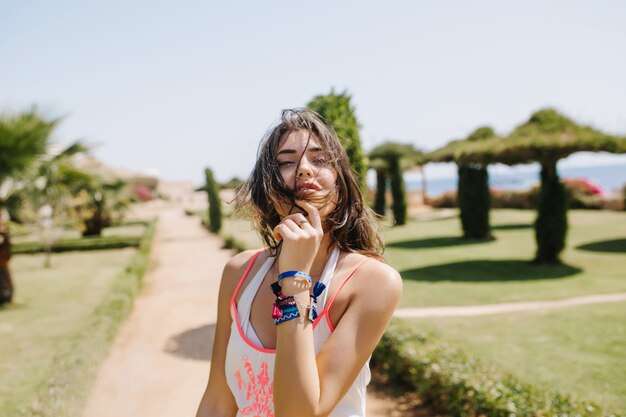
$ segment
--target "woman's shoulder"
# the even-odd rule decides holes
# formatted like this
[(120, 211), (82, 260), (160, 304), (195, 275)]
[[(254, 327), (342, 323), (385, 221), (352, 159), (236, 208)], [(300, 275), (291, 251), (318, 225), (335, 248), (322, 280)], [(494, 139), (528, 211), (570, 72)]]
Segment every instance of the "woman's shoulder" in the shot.
[(403, 285), (400, 273), (393, 267), (382, 260), (361, 254), (354, 253), (349, 255), (352, 259), (349, 262), (359, 266), (354, 272), (354, 277), (351, 279), (356, 283), (355, 288), (359, 295), (369, 297), (382, 297), (399, 298), (402, 292)]
[[(253, 249), (249, 250), (246, 250), (232, 256), (227, 262), (224, 268), (223, 280), (227, 282), (232, 286), (236, 286), (257, 253), (265, 251), (262, 249)], [(259, 256), (263, 256), (262, 252)]]
[(360, 253), (353, 253), (346, 254), (346, 260), (348, 264), (358, 266), (355, 272), (356, 273), (364, 275), (375, 275), (379, 278), (383, 276), (387, 277), (390, 279), (400, 279), (400, 274), (396, 269), (387, 263), (382, 258), (378, 258)]

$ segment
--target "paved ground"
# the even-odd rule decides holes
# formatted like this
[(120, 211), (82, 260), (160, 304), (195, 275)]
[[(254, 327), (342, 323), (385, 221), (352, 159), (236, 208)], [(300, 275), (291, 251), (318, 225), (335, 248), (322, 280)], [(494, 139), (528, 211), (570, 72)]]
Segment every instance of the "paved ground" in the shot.
[[(200, 225), (198, 218), (185, 216), (180, 207), (152, 207), (151, 214), (158, 213), (159, 219), (151, 259), (151, 267), (144, 279), (144, 288), (136, 300), (134, 309), (129, 318), (122, 326), (108, 356), (101, 366), (96, 383), (88, 398), (83, 417), (173, 417), (194, 416), (208, 377), (210, 366), (210, 354), (214, 329), (218, 288), (221, 272), (231, 253), (221, 249), (221, 240), (207, 233)], [(374, 417), (398, 415), (390, 409), (394, 407), (392, 402), (371, 396), (368, 402), (368, 416)]]
[(422, 308), (412, 308), (400, 309), (395, 312), (395, 316), (403, 318), (414, 317), (439, 317), (470, 316), (505, 313), (534, 310), (544, 310), (561, 308), (578, 305), (613, 302), (626, 301), (626, 292), (621, 293), (588, 295), (559, 300), (532, 301), (481, 305)]

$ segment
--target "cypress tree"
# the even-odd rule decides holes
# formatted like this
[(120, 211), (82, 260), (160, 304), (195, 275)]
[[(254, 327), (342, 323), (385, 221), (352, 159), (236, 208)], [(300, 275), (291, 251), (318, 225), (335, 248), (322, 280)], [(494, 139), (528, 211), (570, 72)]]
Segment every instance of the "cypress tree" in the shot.
[(219, 196), (219, 186), (215, 180), (212, 170), (209, 168), (205, 168), (205, 175), (206, 182), (205, 186), (208, 197), (209, 230), (213, 233), (218, 233), (221, 229), (221, 202)]
[[(392, 196), (392, 209), (396, 225), (405, 225), (408, 217), (408, 202), (403, 175), (403, 171), (408, 168), (422, 163), (423, 153), (410, 144), (404, 144), (388, 141), (374, 148), (369, 154), (370, 164), (377, 172), (378, 188), (376, 194), (378, 207), (384, 207), (383, 201), (386, 179), (382, 181), (382, 174), (389, 178)], [(379, 169), (384, 170), (384, 173), (378, 174)]]
[(396, 225), (405, 225), (407, 220), (408, 206), (405, 185), (400, 164), (400, 155), (396, 155), (389, 158), (389, 171), (391, 191), (393, 198), (392, 205), (392, 209), (394, 216)]
[(560, 263), (559, 254), (564, 249), (568, 227), (567, 216), (567, 196), (565, 188), (559, 178), (556, 167), (556, 159), (545, 159), (541, 164), (541, 181), (540, 196), (538, 204), (538, 214), (535, 223), (535, 234), (537, 245), (537, 249), (536, 256), (534, 260), (537, 263)]
[[(463, 232), (463, 237), (471, 239), (487, 239), (491, 237), (489, 221), (490, 199), (488, 171), (486, 165), (473, 163), (475, 164), (462, 164), (458, 166), (458, 180), (457, 203), (460, 210), (460, 216)], [(488, 127), (480, 127), (467, 137), (467, 142), (473, 142), (483, 140), (495, 136), (493, 130)]]
[(346, 152), (354, 172), (362, 190), (366, 191), (366, 176), (367, 168), (366, 159), (362, 149), (359, 133), (360, 126), (357, 120), (354, 107), (351, 104), (351, 96), (345, 92), (337, 95), (332, 89), (329, 94), (317, 96), (307, 104), (307, 107), (319, 114), (328, 125), (333, 127)]
[(489, 215), (490, 199), (488, 180), (488, 172), (486, 168), (480, 165), (476, 166), (472, 165), (462, 165), (458, 167), (458, 196), (457, 201), (460, 211), (460, 215), (464, 237), (471, 239), (486, 239), (490, 237)]
[(385, 216), (386, 206), (386, 193), (387, 173), (386, 168), (380, 167), (375, 169), (376, 173), (377, 184), (374, 205), (374, 211), (381, 216)]

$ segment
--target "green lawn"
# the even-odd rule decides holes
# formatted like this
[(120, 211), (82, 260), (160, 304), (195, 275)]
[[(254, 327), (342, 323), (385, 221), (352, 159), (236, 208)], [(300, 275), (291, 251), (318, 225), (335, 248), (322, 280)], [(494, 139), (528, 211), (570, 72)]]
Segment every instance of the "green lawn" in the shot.
[(414, 327), (429, 330), (434, 330), (446, 340), (461, 346), (478, 357), (487, 358), (506, 371), (513, 374), (530, 383), (595, 401), (608, 411), (626, 414), (626, 301), (564, 308), (560, 309), (486, 316), (415, 319), (406, 320)]
[[(52, 268), (43, 269), (44, 255), (15, 255), (11, 261), (11, 269), (16, 288), (14, 304), (0, 309), (0, 412), (1, 417), (17, 416), (24, 406), (30, 405), (36, 391), (55, 373), (60, 354), (71, 349), (76, 335), (89, 325), (92, 312), (110, 290), (115, 278), (124, 272), (137, 250), (130, 249), (84, 252), (70, 252), (53, 255)], [(82, 337), (90, 337), (88, 333)]]
[(574, 210), (569, 212), (570, 229), (565, 250), (562, 257), (564, 264), (556, 266), (539, 266), (530, 263), (535, 251), (534, 231), (532, 225), (535, 215), (533, 211), (515, 210), (492, 210), (491, 221), (496, 240), (484, 242), (471, 242), (459, 238), (460, 227), (458, 218), (429, 222), (412, 222), (405, 226), (386, 229), (386, 256), (390, 264), (401, 272), (405, 286), (401, 307), (420, 307), (479, 304), (528, 300), (557, 299), (587, 294), (626, 291), (626, 213), (620, 212)]
[[(496, 240), (482, 242), (469, 242), (459, 238), (461, 232), (458, 218), (424, 222), (411, 221), (408, 225), (397, 227), (383, 227), (387, 246), (385, 255), (389, 263), (400, 271), (404, 280), (404, 292), (400, 307), (422, 307), (478, 304), (530, 300), (558, 299), (588, 294), (626, 291), (626, 212), (579, 210), (568, 211), (570, 227), (566, 249), (562, 254), (563, 266), (539, 266), (530, 263), (535, 251), (534, 231), (532, 225), (537, 212), (524, 210), (491, 210), (491, 221)], [(451, 340), (489, 362), (493, 361), (505, 370), (518, 376), (524, 381), (596, 401), (610, 410), (626, 413), (626, 303), (608, 303), (541, 312), (458, 318), (414, 319), (408, 321), (416, 327), (438, 330), (445, 340)], [(246, 221), (226, 219), (223, 234), (231, 234), (251, 247), (259, 247), (260, 242)]]
[[(557, 266), (538, 266), (530, 263), (535, 251), (534, 233), (532, 225), (536, 212), (524, 210), (492, 210), (491, 219), (495, 240), (484, 242), (465, 241), (459, 237), (461, 233), (458, 218), (424, 222), (411, 221), (408, 225), (397, 227), (383, 226), (387, 247), (385, 253), (388, 262), (400, 271), (404, 280), (404, 292), (400, 307), (422, 307), (478, 304), (517, 301), (567, 298), (587, 294), (626, 291), (626, 213), (621, 212), (573, 210), (569, 212), (570, 229), (565, 250), (562, 257), (564, 264)], [(224, 219), (223, 235), (231, 235), (251, 248), (260, 247), (260, 241), (246, 220)]]
[(140, 287), (143, 274), (147, 267), (154, 230), (154, 222), (107, 228), (105, 236), (139, 237), (141, 242), (138, 248), (64, 252), (52, 254), (51, 268), (44, 268), (44, 255), (13, 255), (10, 266), (16, 290), (13, 304), (0, 306), (0, 411), (0, 417), (68, 417), (79, 415), (85, 398), (94, 379), (100, 362), (106, 353), (119, 325), (131, 309), (134, 296)]

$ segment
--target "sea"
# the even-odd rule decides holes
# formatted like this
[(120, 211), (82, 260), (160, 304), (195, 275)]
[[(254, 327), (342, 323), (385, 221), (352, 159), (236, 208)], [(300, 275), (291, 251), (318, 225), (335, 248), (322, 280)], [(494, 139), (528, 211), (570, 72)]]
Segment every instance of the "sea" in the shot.
[[(609, 194), (616, 192), (626, 185), (626, 164), (614, 164), (610, 165), (601, 165), (582, 167), (567, 167), (557, 168), (561, 179), (585, 179), (602, 187), (603, 191)], [(488, 166), (490, 187), (497, 189), (520, 190), (528, 189), (539, 182), (539, 166), (526, 166), (518, 168), (496, 167)], [(428, 171), (426, 171), (426, 182), (427, 192), (430, 197), (436, 196), (448, 191), (455, 191), (457, 187), (457, 179), (456, 175), (444, 178), (428, 178)], [(405, 174), (405, 183), (407, 191), (421, 190), (421, 179), (418, 173)]]

